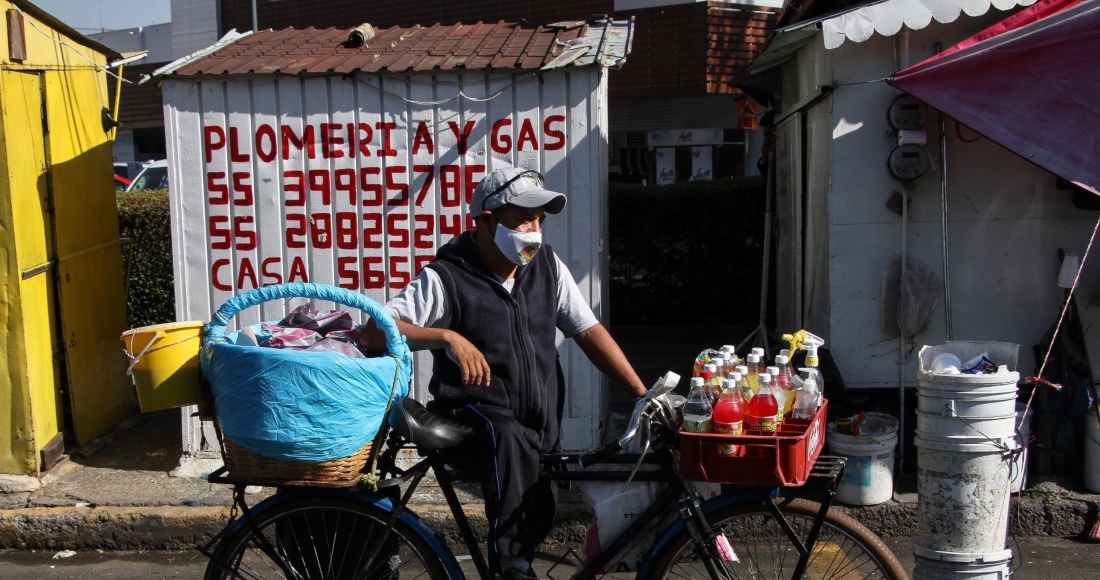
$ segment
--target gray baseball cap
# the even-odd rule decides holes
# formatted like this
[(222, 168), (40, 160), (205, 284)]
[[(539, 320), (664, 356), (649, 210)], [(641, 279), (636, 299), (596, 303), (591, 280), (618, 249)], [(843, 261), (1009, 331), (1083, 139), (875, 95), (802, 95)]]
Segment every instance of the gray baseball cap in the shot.
[(548, 214), (558, 214), (566, 207), (567, 199), (564, 194), (545, 189), (544, 180), (540, 172), (510, 167), (495, 170), (481, 180), (475, 189), (470, 206), (470, 213), (476, 215), (486, 210), (491, 211), (507, 204), (527, 208), (543, 208)]

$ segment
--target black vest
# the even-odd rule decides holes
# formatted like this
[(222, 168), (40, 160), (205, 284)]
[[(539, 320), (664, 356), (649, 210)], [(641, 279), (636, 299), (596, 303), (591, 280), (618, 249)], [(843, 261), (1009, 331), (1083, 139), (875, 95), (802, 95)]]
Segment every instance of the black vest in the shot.
[(483, 404), (510, 409), (521, 424), (541, 434), (541, 441), (531, 443), (545, 453), (558, 445), (564, 399), (564, 381), (555, 344), (557, 305), (557, 270), (551, 247), (544, 244), (531, 263), (517, 269), (511, 295), (479, 259), (474, 246), (473, 231), (466, 231), (438, 251), (435, 261), (427, 266), (440, 276), (448, 298), (451, 319), (449, 328), (461, 334), (483, 353), (490, 367), (492, 377), (488, 387), (471, 387), (462, 384), (460, 367), (442, 350), (434, 350), (434, 372), (428, 388), (434, 397), (433, 407), (439, 412), (471, 404)]

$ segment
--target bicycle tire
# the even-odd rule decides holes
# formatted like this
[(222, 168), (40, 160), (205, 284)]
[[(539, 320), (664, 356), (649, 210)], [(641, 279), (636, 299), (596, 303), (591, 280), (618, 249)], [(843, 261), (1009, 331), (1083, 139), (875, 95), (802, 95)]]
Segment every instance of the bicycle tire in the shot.
[[(441, 539), (433, 543), (405, 519), (397, 519), (389, 536), (382, 537), (391, 512), (388, 508), (357, 497), (329, 497), (305, 495), (289, 499), (276, 496), (254, 508), (251, 517), (238, 519), (233, 530), (217, 545), (203, 577), (207, 580), (243, 579), (254, 580), (280, 579), (311, 580), (373, 580), (385, 578), (425, 578), (440, 580), (452, 578), (438, 551), (447, 549)], [(367, 570), (369, 552), (381, 542), (384, 551)]]
[[(758, 578), (779, 579), (792, 578), (799, 554), (765, 505), (758, 500), (718, 508), (706, 516), (716, 533), (724, 534), (737, 558), (738, 562), (726, 562), (733, 578)], [(860, 523), (845, 514), (829, 510), (803, 577), (815, 580), (873, 578), (908, 579), (908, 574), (888, 547), (874, 534)], [(651, 579), (676, 578), (709, 578), (709, 573), (698, 557), (689, 532), (684, 528), (650, 557), (650, 565), (645, 567), (638, 577)], [(797, 499), (777, 505), (803, 542), (821, 505), (815, 502)]]

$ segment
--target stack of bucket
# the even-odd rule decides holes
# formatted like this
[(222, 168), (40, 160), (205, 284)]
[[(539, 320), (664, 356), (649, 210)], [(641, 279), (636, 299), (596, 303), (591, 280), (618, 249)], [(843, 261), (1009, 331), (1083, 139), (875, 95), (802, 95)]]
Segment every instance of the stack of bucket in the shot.
[[(935, 346), (924, 346), (920, 352), (917, 422), (915, 441), (918, 451), (919, 534), (913, 548), (916, 557), (915, 578), (921, 580), (964, 578), (975, 580), (999, 580), (1011, 577), (1012, 552), (1006, 546), (1011, 478), (1014, 460), (1019, 454), (1015, 436), (1018, 345), (1000, 342), (959, 342)], [(984, 353), (999, 367), (995, 374), (949, 374), (933, 371), (933, 360), (946, 352), (965, 362)]]

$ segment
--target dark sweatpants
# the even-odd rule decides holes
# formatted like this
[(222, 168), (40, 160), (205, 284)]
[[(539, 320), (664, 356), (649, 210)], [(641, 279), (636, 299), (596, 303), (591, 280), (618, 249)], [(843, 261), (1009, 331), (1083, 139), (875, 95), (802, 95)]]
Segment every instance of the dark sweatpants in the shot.
[(466, 407), (455, 411), (456, 418), (470, 425), (475, 431), (474, 443), (463, 450), (471, 455), (481, 479), (481, 486), (486, 500), (486, 515), (490, 524), (489, 549), (489, 561), (492, 569), (499, 570), (499, 557), (519, 556), (532, 560), (536, 550), (552, 529), (557, 500), (556, 487), (549, 480), (540, 480), (539, 445), (541, 439), (535, 431), (520, 424), (509, 409), (481, 405)]

